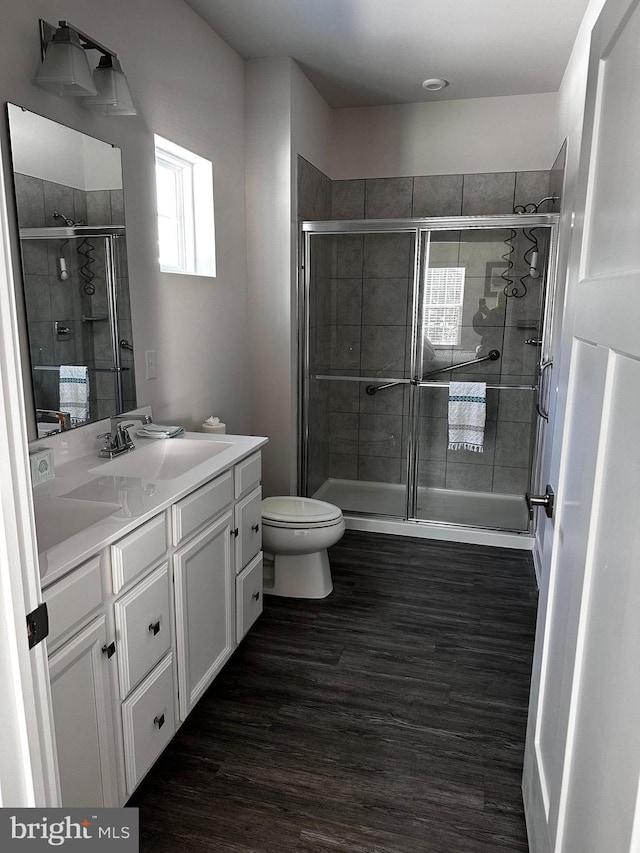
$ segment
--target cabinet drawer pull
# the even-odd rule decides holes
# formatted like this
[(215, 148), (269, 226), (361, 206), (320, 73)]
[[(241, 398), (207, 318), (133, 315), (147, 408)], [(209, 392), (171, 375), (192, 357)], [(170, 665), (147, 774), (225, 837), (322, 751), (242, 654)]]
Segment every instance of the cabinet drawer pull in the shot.
[(237, 528), (230, 530), (230, 535), (234, 537), (238, 537), (239, 533), (239, 529)]
[(257, 533), (259, 531), (260, 527), (259, 523), (251, 526), (251, 530)]
[(152, 632), (154, 636), (158, 634), (160, 630), (160, 622), (159, 620), (155, 622), (150, 624), (149, 624), (148, 628), (149, 632)]
[(156, 726), (160, 729), (161, 729), (165, 722), (165, 718), (164, 713), (159, 716), (156, 716), (153, 721)]
[(260, 597), (260, 591), (258, 591), (252, 594), (252, 599), (256, 601), (258, 601)]
[(108, 659), (114, 655), (116, 651), (116, 646), (115, 642), (111, 642), (111, 643), (107, 645), (103, 645), (101, 649), (102, 653), (106, 655)]

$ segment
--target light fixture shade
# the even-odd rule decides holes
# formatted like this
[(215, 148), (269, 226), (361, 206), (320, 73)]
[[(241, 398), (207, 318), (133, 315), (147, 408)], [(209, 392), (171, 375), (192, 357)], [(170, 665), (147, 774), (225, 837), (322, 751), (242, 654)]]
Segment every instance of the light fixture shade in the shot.
[(55, 94), (64, 96), (83, 97), (96, 94), (97, 90), (92, 78), (91, 71), (85, 51), (82, 47), (78, 35), (68, 27), (60, 27), (56, 31), (52, 41), (47, 46), (44, 59), (35, 79), (35, 83), (42, 88)]
[(82, 104), (89, 108), (110, 115), (137, 115), (137, 110), (134, 106), (126, 78), (116, 57), (110, 55), (101, 57), (100, 62), (93, 73), (93, 81), (97, 90), (95, 95), (84, 100)]

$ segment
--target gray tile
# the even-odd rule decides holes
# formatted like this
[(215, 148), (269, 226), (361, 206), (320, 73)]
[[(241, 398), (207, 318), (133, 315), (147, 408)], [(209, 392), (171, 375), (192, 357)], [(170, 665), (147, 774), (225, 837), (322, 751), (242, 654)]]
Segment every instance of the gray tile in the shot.
[(444, 488), (446, 480), (446, 466), (444, 462), (425, 461), (418, 464), (418, 487)]
[[(327, 220), (331, 218), (331, 181), (325, 174), (298, 154), (298, 217), (303, 220)], [(112, 215), (117, 215), (115, 210)]]
[(359, 326), (347, 325), (349, 326), (335, 326), (331, 328), (330, 355), (330, 364), (332, 369), (357, 369), (360, 364), (361, 336), (361, 330)]
[(370, 414), (403, 414), (405, 407), (405, 385), (398, 385), (394, 387), (387, 388), (375, 394), (371, 395), (366, 392), (367, 387), (369, 387), (367, 383), (359, 383), (360, 395), (360, 412)]
[(23, 270), (25, 274), (40, 275), (48, 275), (49, 270), (48, 261), (48, 249), (45, 241), (37, 240), (21, 240), (21, 250), (23, 266)]
[(420, 462), (429, 461), (446, 461), (448, 436), (447, 422), (445, 418), (420, 418), (419, 423), (418, 448), (418, 457)]
[(329, 440), (332, 453), (338, 453), (353, 454), (357, 453), (358, 447), (358, 433), (359, 415), (350, 413), (330, 413), (328, 420), (329, 426)]
[(87, 192), (87, 216), (88, 224), (93, 225), (111, 225), (111, 202), (109, 190), (94, 190)]
[(363, 324), (376, 325), (406, 325), (409, 293), (409, 280), (405, 278), (378, 278), (374, 279), (366, 278), (363, 283), (362, 291), (363, 295), (362, 318)]
[(123, 190), (110, 190), (111, 213), (112, 225), (125, 225), (124, 203)]
[(365, 180), (339, 180), (332, 182), (332, 203), (331, 218), (334, 220), (342, 220), (365, 219), (364, 207), (365, 189)]
[(413, 263), (413, 239), (411, 235), (403, 234), (369, 234), (364, 237), (364, 254), (363, 273), (366, 278), (408, 278), (411, 274)]
[(493, 467), (480, 465), (447, 462), (446, 473), (446, 488), (467, 491), (473, 491), (490, 492), (492, 489)]
[(361, 278), (344, 278), (332, 280), (331, 291), (330, 323), (334, 324), (360, 325), (362, 321), (362, 314), (363, 284)]
[(392, 218), (410, 218), (412, 214), (413, 177), (395, 177), (393, 178), (378, 178), (366, 180), (365, 195), (365, 219)]
[(363, 262), (364, 240), (362, 235), (345, 234), (335, 238), (336, 248), (336, 276), (339, 278), (346, 278), (361, 277), (363, 273)]
[(353, 480), (358, 479), (358, 457), (356, 453), (350, 454), (334, 453), (330, 453), (329, 458), (329, 477), (336, 479), (346, 479)]
[(532, 382), (535, 376), (538, 357), (538, 348), (525, 344), (525, 340), (531, 336), (529, 331), (515, 327), (506, 327), (504, 331), (504, 344), (502, 358), (499, 362), (503, 373), (526, 375), (530, 377), (529, 381)]
[(515, 185), (515, 173), (511, 172), (503, 173), (486, 173), (465, 175), (463, 183), (463, 198), (462, 215), (504, 214), (513, 212)]
[(360, 419), (359, 434), (358, 438), (359, 456), (371, 456), (396, 457), (402, 456), (402, 415), (375, 415), (361, 414)]
[(29, 176), (16, 173), (14, 177), (18, 220), (20, 227), (45, 227), (45, 220), (44, 189), (42, 180)]
[(413, 209), (411, 214), (415, 217), (452, 216), (460, 215), (462, 210), (463, 175), (443, 175), (441, 176), (420, 176), (414, 178)]
[(402, 326), (362, 326), (362, 340), (361, 369), (363, 375), (402, 376), (405, 370), (406, 327)]
[(497, 494), (524, 494), (529, 488), (529, 470), (526, 468), (521, 468), (497, 466), (494, 469), (493, 492)]
[(448, 410), (448, 388), (444, 383), (442, 388), (420, 388), (420, 414), (421, 418), (447, 418)]
[(73, 215), (74, 221), (84, 224), (87, 224), (87, 210), (86, 195), (85, 191), (74, 188), (73, 193), (74, 212)]
[(496, 466), (530, 468), (532, 453), (532, 429), (531, 424), (526, 423), (498, 421), (496, 431), (495, 460)]
[(328, 407), (330, 412), (353, 413), (359, 413), (359, 383), (346, 381), (330, 381), (326, 383), (329, 387), (329, 394)]
[(404, 460), (400, 458), (396, 458), (375, 456), (359, 456), (358, 463), (358, 479), (369, 482), (398, 483), (402, 483), (402, 477), (405, 466)]
[(45, 224), (59, 226), (64, 224), (62, 220), (53, 218), (54, 211), (58, 211), (61, 215), (73, 219), (75, 210), (74, 195), (74, 188), (49, 181), (43, 181), (45, 212)]
[(499, 420), (504, 422), (509, 421), (531, 423), (533, 417), (535, 402), (535, 392), (527, 390), (511, 389), (509, 390), (503, 390), (499, 392), (499, 403), (498, 416)]
[(51, 299), (48, 276), (28, 274), (24, 276), (24, 288), (26, 308), (28, 322), (51, 321), (52, 317)]
[[(537, 205), (539, 201), (549, 195), (550, 177), (550, 171), (525, 171), (527, 172), (517, 172), (515, 184), (514, 206), (518, 206)], [(544, 205), (540, 209), (541, 213), (549, 212), (550, 208)], [(531, 207), (532, 212), (537, 212)]]

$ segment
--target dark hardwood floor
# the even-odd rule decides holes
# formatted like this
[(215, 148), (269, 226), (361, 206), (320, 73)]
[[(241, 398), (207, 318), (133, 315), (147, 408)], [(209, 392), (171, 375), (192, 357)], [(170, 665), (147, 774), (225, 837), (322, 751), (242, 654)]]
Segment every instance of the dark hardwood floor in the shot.
[(528, 851), (520, 789), (536, 603), (535, 581), (530, 553), (349, 531), (330, 552), (335, 592), (322, 602), (265, 598), (265, 612), (129, 802), (140, 808), (141, 850), (234, 853), (490, 853)]

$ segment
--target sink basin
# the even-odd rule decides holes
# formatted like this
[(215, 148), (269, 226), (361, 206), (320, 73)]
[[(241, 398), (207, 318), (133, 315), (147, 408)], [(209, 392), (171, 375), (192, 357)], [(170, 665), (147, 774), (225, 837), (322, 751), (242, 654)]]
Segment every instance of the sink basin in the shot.
[(224, 442), (178, 438), (156, 440), (152, 443), (136, 449), (113, 460), (90, 469), (91, 474), (123, 476), (152, 480), (170, 480), (176, 478), (231, 447), (232, 443)]
[(39, 553), (43, 553), (101, 520), (117, 512), (121, 509), (120, 505), (105, 502), (101, 503), (96, 503), (62, 497), (36, 496), (34, 502), (37, 540)]

